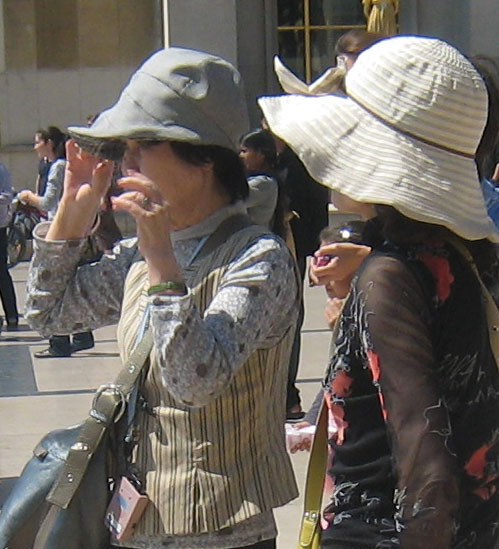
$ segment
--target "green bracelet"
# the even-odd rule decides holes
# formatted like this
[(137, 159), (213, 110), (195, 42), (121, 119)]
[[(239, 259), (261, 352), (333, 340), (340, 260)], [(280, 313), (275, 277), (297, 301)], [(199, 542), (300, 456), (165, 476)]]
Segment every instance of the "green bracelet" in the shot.
[(149, 296), (160, 293), (165, 292), (170, 292), (182, 295), (186, 293), (186, 288), (185, 283), (176, 281), (167, 281), (149, 287), (148, 292), (147, 292)]

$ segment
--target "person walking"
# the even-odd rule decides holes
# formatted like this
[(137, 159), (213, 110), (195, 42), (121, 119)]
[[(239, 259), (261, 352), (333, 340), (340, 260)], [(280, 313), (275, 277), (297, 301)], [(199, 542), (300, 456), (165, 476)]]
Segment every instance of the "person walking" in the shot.
[(0, 162), (0, 296), (5, 315), (6, 325), (6, 329), (9, 331), (17, 330), (18, 326), (19, 317), (15, 292), (12, 279), (8, 269), (8, 250), (7, 227), (9, 219), (9, 211), (12, 199), (13, 192), (10, 173), (4, 164)]
[(53, 218), (57, 209), (62, 192), (65, 166), (65, 153), (64, 146), (66, 138), (65, 134), (58, 128), (54, 126), (49, 126), (47, 130), (40, 129), (35, 133), (34, 142), (34, 148), (40, 160), (45, 159), (48, 166), (48, 170), (45, 183), (42, 180), (43, 194), (39, 195), (29, 190), (23, 190), (19, 192), (18, 197), (20, 201), (34, 207), (47, 214), (49, 219)]
[[(37, 208), (42, 213), (46, 213), (49, 220), (53, 219), (57, 210), (62, 194), (65, 169), (66, 165), (65, 152), (65, 144), (67, 136), (57, 127), (49, 126), (47, 130), (40, 129), (35, 134), (34, 149), (40, 159), (46, 159), (49, 165), (47, 178), (44, 187), (44, 193), (40, 196), (29, 190), (22, 190), (18, 196), (20, 201)], [(36, 358), (58, 358), (69, 357), (74, 352), (94, 348), (94, 339), (92, 331), (78, 331), (72, 335), (72, 342), (69, 335), (49, 335), (49, 347), (33, 353)]]

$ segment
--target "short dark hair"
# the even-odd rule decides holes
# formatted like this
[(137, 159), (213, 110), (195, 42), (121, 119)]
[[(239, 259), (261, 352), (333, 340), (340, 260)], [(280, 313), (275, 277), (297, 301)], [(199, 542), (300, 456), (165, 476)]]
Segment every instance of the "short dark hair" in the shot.
[(232, 204), (238, 200), (247, 200), (249, 193), (249, 189), (245, 173), (244, 167), (237, 153), (229, 149), (215, 145), (198, 145), (185, 142), (175, 141), (170, 141), (173, 152), (186, 163), (196, 166), (200, 166), (204, 164), (213, 163), (213, 171), (216, 179), (223, 189), (229, 195)]

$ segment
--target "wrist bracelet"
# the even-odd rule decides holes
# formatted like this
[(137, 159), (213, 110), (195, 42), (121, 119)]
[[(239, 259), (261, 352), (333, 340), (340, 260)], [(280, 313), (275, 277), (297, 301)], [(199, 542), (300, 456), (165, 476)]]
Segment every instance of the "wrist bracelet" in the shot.
[(149, 296), (160, 293), (165, 292), (171, 292), (176, 295), (184, 295), (187, 289), (184, 282), (174, 281), (167, 281), (149, 287), (147, 292)]

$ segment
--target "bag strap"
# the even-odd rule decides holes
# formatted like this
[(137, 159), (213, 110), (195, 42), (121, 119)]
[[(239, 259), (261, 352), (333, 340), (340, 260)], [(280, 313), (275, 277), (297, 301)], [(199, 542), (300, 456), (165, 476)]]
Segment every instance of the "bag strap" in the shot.
[[(89, 416), (82, 425), (77, 442), (70, 448), (65, 465), (46, 499), (50, 503), (64, 509), (68, 507), (78, 488), (83, 478), (89, 463), (109, 427), (120, 420), (125, 412), (129, 395), (133, 390), (147, 361), (153, 346), (153, 339), (152, 330), (148, 329), (130, 357), (116, 378), (114, 383), (101, 386), (95, 394)], [(194, 263), (197, 263), (216, 249), (232, 235), (242, 229), (253, 224), (246, 214), (236, 214), (223, 221), (209, 237), (197, 255)]]
[(316, 430), (313, 441), (308, 465), (304, 499), (304, 510), (300, 532), (299, 549), (306, 549), (312, 547), (312, 542), (317, 529), (320, 523), (322, 498), (324, 485), (324, 481), (327, 465), (328, 447), (327, 443), (328, 407), (323, 399), (316, 425)]
[(487, 318), (489, 338), (491, 348), (496, 364), (499, 370), (499, 310), (494, 299), (483, 282), (470, 252), (463, 243), (456, 239), (452, 239), (450, 242), (469, 264), (477, 278), (481, 288)]
[[(298, 549), (312, 549), (312, 544), (315, 533), (320, 526), (322, 499), (324, 488), (324, 481), (327, 469), (328, 449), (328, 407), (325, 399), (323, 399), (316, 423), (316, 430), (312, 444), (305, 485), (304, 506)], [(341, 312), (334, 326), (331, 337), (330, 357), (335, 351), (335, 344), (339, 333), (341, 317)], [(342, 310), (348, 298), (348, 296), (343, 301)]]
[(236, 214), (222, 221), (215, 231), (211, 234), (197, 254), (190, 265), (184, 270), (188, 272), (197, 270), (201, 261), (225, 242), (227, 241), (230, 236), (254, 224), (246, 214), (240, 213), (241, 214)]
[(91, 459), (98, 448), (104, 435), (113, 422), (119, 421), (126, 409), (127, 398), (133, 389), (147, 361), (153, 345), (153, 331), (149, 329), (128, 360), (118, 375), (114, 383), (101, 386), (95, 394), (89, 416), (82, 425), (77, 442), (70, 449), (64, 466), (58, 478), (47, 497), (47, 501), (64, 509), (68, 507), (82, 480)]

